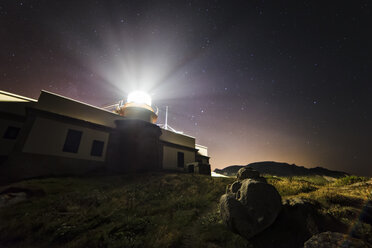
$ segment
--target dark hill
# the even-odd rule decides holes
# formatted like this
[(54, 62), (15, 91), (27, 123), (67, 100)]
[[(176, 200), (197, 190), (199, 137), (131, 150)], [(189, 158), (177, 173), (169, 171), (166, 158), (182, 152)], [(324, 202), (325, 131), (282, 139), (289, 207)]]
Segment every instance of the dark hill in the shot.
[[(275, 162), (271, 161), (267, 161), (263, 162), (257, 162), (246, 165), (258, 171), (262, 174), (267, 174), (271, 175), (288, 177), (289, 176), (313, 176), (317, 175), (322, 176), (326, 176), (338, 178), (348, 175), (347, 173), (338, 171), (334, 171), (330, 170), (320, 167), (310, 168), (306, 168), (302, 166), (298, 166), (294, 164), (282, 163)], [(233, 165), (227, 167), (223, 169), (215, 169), (214, 172), (225, 175), (230, 176), (235, 176), (238, 170), (245, 166)]]

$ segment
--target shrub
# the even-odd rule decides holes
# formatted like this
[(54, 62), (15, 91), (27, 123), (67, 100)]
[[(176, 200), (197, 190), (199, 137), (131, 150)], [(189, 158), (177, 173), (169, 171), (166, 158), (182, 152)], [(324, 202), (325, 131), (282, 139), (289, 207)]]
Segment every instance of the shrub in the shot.
[(337, 186), (341, 186), (350, 185), (359, 182), (365, 182), (369, 180), (369, 178), (365, 177), (356, 176), (352, 175), (353, 176), (349, 176), (343, 177), (341, 178), (336, 181), (335, 181), (334, 185)]
[(317, 190), (317, 187), (306, 181), (300, 180), (302, 181), (298, 181), (291, 178), (284, 178), (280, 180), (271, 178), (268, 178), (268, 183), (272, 184), (278, 191), (281, 196), (285, 196), (296, 195), (300, 193), (306, 193), (311, 192)]

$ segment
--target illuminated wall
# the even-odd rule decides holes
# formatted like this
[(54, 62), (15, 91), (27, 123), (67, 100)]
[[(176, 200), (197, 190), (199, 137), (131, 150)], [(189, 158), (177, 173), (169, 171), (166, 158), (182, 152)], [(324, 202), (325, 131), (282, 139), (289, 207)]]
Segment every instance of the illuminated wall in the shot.
[(198, 148), (198, 153), (204, 156), (208, 156), (208, 148), (205, 146), (200, 145), (196, 144), (195, 147), (197, 150)]
[(195, 138), (190, 136), (173, 132), (168, 130), (162, 129), (162, 135), (160, 136), (160, 140), (183, 146), (188, 147), (194, 149), (195, 147)]
[[(85, 127), (65, 123), (58, 121), (42, 118), (37, 118), (24, 145), (23, 152), (28, 153), (51, 155), (79, 159), (99, 161), (105, 161), (106, 151), (109, 133), (92, 129)], [(70, 129), (83, 132), (77, 153), (65, 152), (63, 150), (68, 130)], [(102, 156), (92, 156), (91, 152), (93, 140), (103, 141), (104, 144)]]
[(165, 145), (163, 148), (163, 169), (175, 170), (184, 171), (184, 168), (180, 167), (178, 167), (178, 161), (177, 156), (178, 152), (182, 152), (184, 155), (184, 166), (188, 163), (195, 162), (195, 153), (194, 151), (184, 150), (184, 149), (167, 146)]
[(35, 105), (36, 108), (61, 115), (67, 116), (78, 119), (105, 126), (115, 128), (115, 120), (120, 120), (125, 119), (121, 116), (108, 111), (103, 110), (94, 106), (61, 96), (50, 92), (42, 91), (39, 98), (37, 105)]

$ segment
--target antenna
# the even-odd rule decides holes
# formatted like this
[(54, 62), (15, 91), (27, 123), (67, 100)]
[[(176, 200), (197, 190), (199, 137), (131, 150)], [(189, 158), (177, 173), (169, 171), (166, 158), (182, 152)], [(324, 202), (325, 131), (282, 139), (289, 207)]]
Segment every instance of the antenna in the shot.
[(113, 104), (105, 106), (100, 107), (100, 108), (108, 111), (112, 111), (116, 109), (120, 104), (116, 103), (117, 104)]
[(164, 129), (168, 130), (168, 106), (166, 106), (166, 110), (165, 119)]
[(183, 132), (181, 131), (176, 131), (175, 129), (168, 125), (168, 106), (166, 106), (165, 120), (165, 124), (157, 124), (161, 127), (166, 130), (169, 130), (176, 133), (183, 134)]

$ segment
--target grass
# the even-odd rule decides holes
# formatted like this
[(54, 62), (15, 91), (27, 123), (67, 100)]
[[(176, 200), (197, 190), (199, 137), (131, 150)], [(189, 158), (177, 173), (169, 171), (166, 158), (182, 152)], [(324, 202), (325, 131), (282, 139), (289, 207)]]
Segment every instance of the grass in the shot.
[[(234, 182), (233, 178), (214, 178), (200, 175), (151, 173), (142, 175), (108, 176), (77, 178), (50, 178), (29, 180), (17, 183), (11, 186), (44, 191), (46, 195), (32, 197), (27, 201), (7, 207), (0, 208), (0, 244), (9, 247), (251, 247), (250, 243), (227, 229), (221, 222), (218, 206), (219, 197), (225, 192), (226, 185)], [(372, 240), (371, 225), (360, 224), (357, 228), (354, 224), (366, 200), (370, 199), (372, 187), (367, 181), (358, 179), (358, 185), (348, 183), (355, 179), (342, 179), (332, 182), (317, 177), (311, 178), (300, 177), (282, 178), (267, 176), (267, 180), (276, 187), (284, 199), (294, 197), (308, 198), (319, 203), (321, 212), (325, 215), (330, 215), (340, 220), (351, 228), (358, 229), (359, 234), (363, 239)]]
[(35, 245), (47, 247), (51, 246), (58, 247), (142, 247), (146, 246), (159, 247), (169, 247), (178, 246), (182, 241), (185, 228), (190, 225), (205, 211), (210, 207), (211, 203), (215, 205), (231, 179), (217, 179), (212, 177), (180, 174), (148, 174), (146, 175), (111, 176), (92, 178), (55, 178), (31, 180), (18, 183), (12, 186), (31, 189), (41, 189), (46, 193), (46, 197), (36, 197), (27, 202), (0, 209), (0, 243), (24, 245), (24, 246)]
[(319, 187), (313, 183), (301, 179), (285, 178), (269, 177), (267, 179), (268, 183), (272, 184), (278, 191), (281, 196), (285, 196), (296, 195), (300, 193), (305, 193), (314, 191), (318, 189)]
[(342, 177), (333, 183), (337, 186), (344, 186), (354, 184), (360, 182), (365, 182), (369, 180), (369, 178), (365, 177), (363, 177), (351, 175), (351, 176)]

